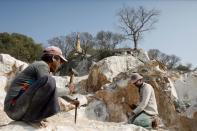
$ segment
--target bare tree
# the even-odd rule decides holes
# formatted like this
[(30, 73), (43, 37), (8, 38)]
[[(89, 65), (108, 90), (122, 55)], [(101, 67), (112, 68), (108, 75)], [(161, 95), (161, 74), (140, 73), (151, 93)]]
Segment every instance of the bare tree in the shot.
[(168, 63), (168, 68), (171, 69), (175, 68), (175, 66), (182, 60), (180, 58), (175, 55), (170, 55), (170, 59)]
[(124, 39), (123, 35), (117, 33), (113, 33), (109, 31), (99, 31), (96, 36), (97, 46), (99, 49), (103, 49), (108, 50), (115, 49), (117, 45), (121, 43), (121, 42), (125, 40), (125, 37)]
[(66, 42), (71, 48), (73, 50), (76, 48), (76, 44), (75, 46), (77, 39), (77, 34), (79, 33), (75, 32), (71, 32), (70, 34), (66, 35)]
[(60, 37), (55, 37), (49, 40), (48, 39), (48, 44), (51, 45), (53, 45), (59, 47), (61, 49), (62, 49), (64, 55), (67, 56), (68, 54), (71, 50), (72, 46), (68, 44), (67, 45), (66, 37), (64, 36), (58, 36)]
[(170, 60), (170, 56), (164, 53), (161, 53), (159, 57), (159, 61), (166, 65), (168, 65), (168, 63)]
[(93, 37), (90, 33), (86, 32), (81, 32), (83, 33), (80, 33), (81, 46), (83, 50), (83, 53), (85, 54), (89, 53), (87, 52), (89, 51), (95, 46), (95, 42)]
[(148, 51), (148, 55), (151, 60), (154, 59), (159, 61), (166, 65), (168, 68), (168, 69), (172, 69), (176, 68), (177, 65), (181, 60), (178, 56), (174, 55), (168, 55), (164, 53), (163, 53), (157, 49), (151, 49)]
[(157, 49), (151, 49), (148, 51), (148, 55), (151, 60), (155, 59), (158, 60), (161, 54), (161, 52)]
[[(193, 69), (190, 68), (192, 68), (192, 64), (190, 63), (185, 64), (187, 65), (179, 64), (176, 68), (176, 69), (183, 72), (184, 73), (189, 72)], [(194, 70), (195, 70), (195, 69), (194, 68)]]
[(138, 9), (133, 8), (129, 7), (125, 7), (121, 8), (117, 15), (118, 15), (120, 23), (120, 25), (119, 25), (122, 30), (126, 35), (127, 39), (129, 39), (133, 41), (134, 45), (134, 49), (137, 49), (139, 42), (139, 40), (143, 38), (143, 36), (144, 32), (149, 31), (153, 29), (153, 25), (159, 20), (157, 18), (159, 14), (159, 11), (155, 10), (156, 9), (147, 10), (143, 7), (140, 6)]

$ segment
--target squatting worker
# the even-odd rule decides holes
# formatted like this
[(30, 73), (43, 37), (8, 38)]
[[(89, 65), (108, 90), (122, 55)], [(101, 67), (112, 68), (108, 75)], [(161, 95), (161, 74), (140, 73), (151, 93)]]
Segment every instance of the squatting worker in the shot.
[[(31, 64), (24, 70), (18, 75), (15, 78), (12, 82), (7, 92), (7, 93), (4, 104), (4, 110), (11, 119), (34, 123), (35, 122), (41, 123), (42, 120), (55, 114), (60, 111), (60, 108), (58, 102), (56, 88), (56, 82), (54, 78), (50, 75), (50, 72), (56, 72), (61, 65), (65, 62), (67, 62), (67, 61), (62, 54), (62, 50), (57, 47), (53, 46), (48, 46), (50, 47), (45, 48), (42, 55), (41, 60), (42, 61), (36, 61)], [(73, 86), (69, 86), (70, 91), (73, 92), (74, 90)]]

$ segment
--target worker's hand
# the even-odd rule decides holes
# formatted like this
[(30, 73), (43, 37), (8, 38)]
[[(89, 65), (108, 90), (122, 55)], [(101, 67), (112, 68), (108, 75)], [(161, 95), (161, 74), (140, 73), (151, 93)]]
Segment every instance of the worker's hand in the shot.
[(70, 103), (76, 106), (77, 108), (79, 106), (80, 102), (78, 100), (74, 100)]
[(129, 106), (131, 107), (130, 108), (133, 110), (138, 106), (134, 104), (133, 104)]
[(68, 86), (70, 93), (71, 94), (75, 92), (75, 88), (74, 84), (69, 84)]

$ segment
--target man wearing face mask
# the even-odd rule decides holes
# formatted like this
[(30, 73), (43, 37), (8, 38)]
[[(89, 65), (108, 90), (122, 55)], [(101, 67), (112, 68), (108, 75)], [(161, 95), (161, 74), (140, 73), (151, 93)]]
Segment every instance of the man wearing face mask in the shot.
[(153, 87), (151, 85), (144, 82), (143, 81), (143, 77), (137, 73), (133, 73), (131, 76), (130, 82), (133, 84), (139, 89), (140, 101), (139, 103), (129, 115), (130, 116), (128, 122), (129, 124), (133, 124), (145, 127), (153, 126), (157, 126), (156, 125), (152, 125), (153, 123), (152, 124), (154, 117), (156, 117), (158, 114), (157, 105), (154, 91)]
[[(18, 75), (16, 76), (7, 92), (7, 94), (4, 103), (4, 110), (10, 118), (14, 120), (18, 120), (32, 123), (38, 123), (42, 125), (44, 119), (53, 115), (59, 112), (60, 108), (58, 102), (56, 88), (56, 82), (54, 78), (50, 75), (50, 72), (56, 72), (61, 65), (65, 62), (67, 62), (67, 61), (62, 54), (62, 50), (57, 47), (53, 46), (48, 46), (50, 47), (45, 48), (42, 55), (41, 60), (42, 61), (36, 61), (31, 64), (24, 70)], [(76, 90), (72, 87), (74, 86), (69, 86), (70, 93)]]

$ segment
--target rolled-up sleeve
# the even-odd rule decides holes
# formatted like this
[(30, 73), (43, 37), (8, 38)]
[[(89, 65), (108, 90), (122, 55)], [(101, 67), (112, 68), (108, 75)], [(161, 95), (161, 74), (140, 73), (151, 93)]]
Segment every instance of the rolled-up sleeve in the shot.
[(60, 96), (58, 97), (69, 95), (70, 92), (68, 87), (64, 87), (66, 88), (57, 88), (57, 96)]

